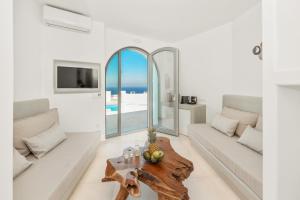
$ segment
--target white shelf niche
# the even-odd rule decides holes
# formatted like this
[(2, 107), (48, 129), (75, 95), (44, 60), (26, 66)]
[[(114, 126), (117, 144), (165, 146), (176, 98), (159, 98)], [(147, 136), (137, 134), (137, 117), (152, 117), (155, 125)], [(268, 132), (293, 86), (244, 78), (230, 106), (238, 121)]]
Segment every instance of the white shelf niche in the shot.
[(300, 68), (298, 69), (292, 69), (278, 70), (274, 72), (274, 76), (275, 84), (281, 86), (300, 86)]

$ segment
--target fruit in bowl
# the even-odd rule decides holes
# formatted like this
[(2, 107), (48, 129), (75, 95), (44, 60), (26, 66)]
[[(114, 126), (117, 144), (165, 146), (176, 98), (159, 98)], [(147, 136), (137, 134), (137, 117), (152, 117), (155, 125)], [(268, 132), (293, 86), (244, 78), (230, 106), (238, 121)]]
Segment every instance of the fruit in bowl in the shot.
[(160, 162), (163, 158), (164, 156), (164, 152), (160, 150), (156, 150), (158, 151), (154, 151), (152, 154), (148, 151), (145, 151), (143, 154), (143, 156), (145, 160), (155, 164), (156, 163)]
[(151, 162), (156, 163), (160, 161), (161, 161), (164, 156), (164, 152), (160, 150), (156, 151), (154, 151), (151, 156)]
[(156, 142), (157, 139), (156, 134), (156, 130), (153, 128), (149, 128), (148, 131), (148, 145), (145, 146), (148, 148), (143, 154), (144, 159), (152, 163), (157, 163), (162, 160), (163, 156), (164, 156), (164, 152), (160, 150), (158, 144)]

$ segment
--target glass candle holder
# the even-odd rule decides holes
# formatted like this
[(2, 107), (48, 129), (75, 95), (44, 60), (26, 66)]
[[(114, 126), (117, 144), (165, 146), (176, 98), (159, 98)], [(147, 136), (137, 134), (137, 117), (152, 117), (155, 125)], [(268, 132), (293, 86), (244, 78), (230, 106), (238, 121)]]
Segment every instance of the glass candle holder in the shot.
[(135, 145), (135, 156), (138, 157), (141, 155), (140, 145), (139, 147), (139, 145)]
[(123, 154), (123, 155), (125, 162), (127, 162), (130, 156), (128, 152), (126, 150)]
[(132, 150), (128, 152), (130, 153), (129, 154), (130, 158), (133, 158), (134, 156), (134, 151)]

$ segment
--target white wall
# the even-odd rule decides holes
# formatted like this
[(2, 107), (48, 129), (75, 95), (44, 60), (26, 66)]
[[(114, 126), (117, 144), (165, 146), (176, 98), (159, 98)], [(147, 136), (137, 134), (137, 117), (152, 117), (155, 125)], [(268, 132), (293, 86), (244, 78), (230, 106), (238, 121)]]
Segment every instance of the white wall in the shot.
[(13, 164), (12, 155), (12, 124), (13, 114), (12, 116), (13, 108), (13, 4), (11, 0), (1, 1), (0, 12), (0, 25), (1, 29), (0, 46), (0, 89), (1, 93), (0, 98), (0, 131), (1, 135), (0, 144), (0, 199), (7, 200), (12, 200), (12, 189), (13, 171), (12, 162)]
[(14, 86), (14, 90), (15, 100), (29, 99), (38, 98), (42, 96), (43, 83), (41, 74), (43, 69), (41, 65), (41, 36), (41, 29), (42, 11), (36, 1), (31, 0), (25, 1), (19, 0), (15, 0), (14, 3), (14, 38), (15, 46), (14, 50), (15, 60)]
[(259, 44), (262, 40), (262, 13), (261, 4), (258, 4), (252, 8), (233, 22), (233, 59), (233, 89), (234, 93), (255, 96), (262, 96), (262, 61), (252, 54), (252, 50), (254, 46)]
[(104, 58), (104, 23), (93, 22), (93, 28), (91, 33), (83, 33), (64, 30), (43, 25), (42, 28), (42, 64), (41, 62), (42, 70), (42, 75), (44, 83), (43, 91), (45, 95), (50, 98), (51, 105), (59, 109), (61, 125), (62, 124), (66, 131), (92, 131), (105, 130), (101, 125), (101, 121), (104, 121), (103, 112), (104, 114), (104, 85), (102, 85), (101, 97), (97, 93), (93, 94), (54, 94), (53, 85), (53, 60), (56, 59), (87, 62), (101, 63), (101, 69), (102, 81), (104, 78), (104, 66), (103, 62)]
[(262, 96), (262, 61), (252, 54), (252, 50), (254, 46), (262, 41), (261, 14), (261, 5), (258, 4), (236, 19), (232, 22), (203, 33), (197, 35), (178, 42), (175, 44), (180, 50), (181, 55), (180, 78), (180, 91), (181, 95), (194, 95), (207, 104), (207, 116), (208, 122), (217, 112), (221, 111), (222, 95), (227, 93), (257, 96)]
[[(15, 0), (15, 33), (14, 37), (15, 41), (15, 71), (14, 75), (15, 89), (15, 100), (21, 100), (45, 97), (49, 98), (51, 105), (59, 108), (61, 124), (66, 131), (91, 131), (104, 130), (100, 123), (105, 120), (103, 114), (104, 96), (98, 97), (98, 94), (65, 94), (55, 95), (53, 89), (53, 59), (59, 59), (77, 61), (101, 63), (102, 75), (102, 79), (104, 79), (104, 57), (105, 53), (104, 28), (104, 23), (94, 22), (91, 33), (80, 33), (46, 26), (42, 21), (42, 5), (34, 0), (23, 1)], [(104, 89), (102, 84), (103, 93)]]
[(123, 32), (109, 28), (106, 28), (105, 31), (106, 51), (107, 60), (114, 53), (118, 50), (124, 47), (132, 46), (139, 47), (149, 52), (150, 53), (158, 48), (170, 45), (169, 43), (147, 38), (136, 35)]
[[(94, 22), (92, 32), (88, 34), (68, 31), (45, 26), (42, 21), (41, 5), (37, 1), (31, 0), (25, 1), (15, 0), (15, 39), (16, 43), (15, 48), (15, 100), (20, 100), (44, 97), (50, 98), (52, 106), (56, 106), (60, 109), (61, 121), (66, 131), (88, 131), (105, 130), (104, 107), (105, 65), (110, 56), (119, 49), (128, 46), (136, 46), (151, 52), (158, 48), (166, 46), (177, 46), (181, 52), (180, 85), (180, 95), (195, 95), (206, 101), (208, 109), (208, 119), (221, 110), (221, 98), (224, 93), (232, 93), (256, 95), (261, 94), (261, 63), (251, 52), (254, 45), (260, 42), (261, 38), (260, 17), (260, 6), (255, 7), (234, 21), (209, 31), (186, 39), (175, 44), (171, 44), (130, 34), (104, 27), (102, 23)], [(102, 94), (99, 98), (96, 94), (67, 94), (53, 95), (53, 59), (71, 60), (101, 63), (102, 79)]]
[[(111, 29), (105, 29), (104, 24), (99, 22), (93, 22), (93, 27), (91, 33), (79, 33), (46, 26), (42, 21), (42, 5), (34, 0), (23, 1), (19, 0), (15, 0), (15, 33), (14, 37), (15, 41), (15, 62), (16, 60), (14, 77), (15, 87), (15, 100), (22, 100), (45, 97), (50, 99), (51, 106), (59, 108), (61, 124), (66, 131), (102, 131), (104, 134), (105, 126), (104, 105), (105, 101), (104, 97), (105, 83), (105, 70), (106, 60), (116, 51), (121, 48), (128, 46), (135, 46), (140, 47), (150, 52), (158, 48), (166, 45), (165, 43), (155, 40), (145, 38)], [(96, 94), (59, 94), (55, 95), (53, 89), (53, 59), (59, 59), (77, 61), (101, 63), (102, 88), (101, 97)]]
[(221, 98), (223, 93), (232, 93), (232, 23), (227, 24), (209, 31), (184, 40), (175, 45), (180, 49), (181, 60), (180, 65), (180, 95), (198, 96), (199, 100), (205, 101), (207, 105), (207, 118), (211, 119), (213, 115), (221, 109)]
[[(278, 198), (279, 182), (278, 173), (279, 169), (278, 162), (278, 151), (279, 153), (278, 145), (279, 141), (278, 126), (278, 90), (275, 84), (274, 77), (274, 66), (276, 66), (276, 52), (276, 44), (274, 40), (274, 26), (274, 22), (276, 18), (274, 10), (276, 2), (272, 1), (268, 1), (264, 0), (262, 5), (264, 9), (263, 10), (263, 39), (264, 43), (263, 64), (263, 114), (264, 112), (263, 120), (264, 118), (263, 127), (263, 146), (264, 150), (263, 167), (263, 179), (264, 183), (263, 188), (263, 200), (282, 200)], [(298, 189), (297, 184), (293, 186)]]
[(264, 160), (263, 164), (264, 168), (264, 200), (280, 200), (284, 199), (293, 200), (300, 200), (300, 195), (299, 185), (300, 181), (300, 159), (299, 155), (300, 149), (299, 141), (300, 139), (299, 130), (300, 108), (300, 61), (299, 57), (300, 43), (300, 28), (299, 21), (300, 15), (299, 11), (300, 5), (300, 1), (286, 0), (269, 1), (263, 1), (263, 27), (264, 49), (265, 49), (263, 66), (264, 65), (263, 81), (264, 89), (263, 93), (264, 97)]

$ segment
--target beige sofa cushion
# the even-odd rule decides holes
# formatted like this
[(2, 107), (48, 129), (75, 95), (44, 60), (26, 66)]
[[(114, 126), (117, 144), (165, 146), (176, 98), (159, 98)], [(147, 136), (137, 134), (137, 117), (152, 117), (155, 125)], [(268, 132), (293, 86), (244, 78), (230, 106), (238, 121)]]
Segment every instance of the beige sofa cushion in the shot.
[(262, 132), (249, 126), (245, 129), (245, 130), (243, 134), (239, 139), (237, 142), (246, 146), (261, 154), (263, 153), (263, 137)]
[(234, 120), (229, 118), (227, 118), (219, 114), (215, 116), (211, 123), (212, 127), (231, 137), (233, 136), (236, 130), (237, 126), (239, 122), (238, 120)]
[(47, 112), (30, 117), (14, 121), (14, 137), (13, 135), (14, 141), (14, 146), (22, 155), (26, 156), (30, 154), (30, 152), (23, 141), (23, 138), (29, 138), (39, 134), (44, 131), (50, 128), (54, 123), (58, 122), (58, 113), (57, 109), (52, 109)]
[(49, 151), (55, 147), (66, 139), (66, 135), (65, 134), (61, 129), (58, 123), (55, 123), (53, 126), (41, 133), (37, 135), (30, 138), (23, 138), (23, 140), (35, 157), (40, 158), (46, 154)]
[(228, 118), (232, 119), (239, 120), (239, 123), (235, 133), (237, 134), (235, 135), (241, 136), (248, 125), (252, 126), (250, 127), (255, 127), (258, 118), (258, 114), (256, 113), (247, 112), (235, 109), (230, 108), (228, 107), (224, 107), (222, 113), (222, 115)]
[(31, 166), (32, 162), (26, 160), (26, 158), (19, 153), (14, 147), (13, 150), (13, 178), (15, 178), (23, 172), (29, 167)]
[(210, 127), (210, 125), (204, 124), (193, 124), (188, 126), (190, 139), (199, 143), (203, 146), (210, 152), (220, 161), (233, 173), (243, 182), (255, 193), (262, 199), (263, 177), (263, 164), (262, 166), (263, 159), (262, 155), (236, 142), (239, 138), (237, 136), (229, 137)]
[(92, 160), (93, 160), (97, 151), (97, 148), (100, 142), (100, 133), (66, 133), (67, 139), (40, 159), (35, 159), (31, 155), (31, 159), (34, 163), (31, 167), (15, 179), (13, 185), (14, 200), (63, 200), (68, 199), (68, 197), (80, 179)]

